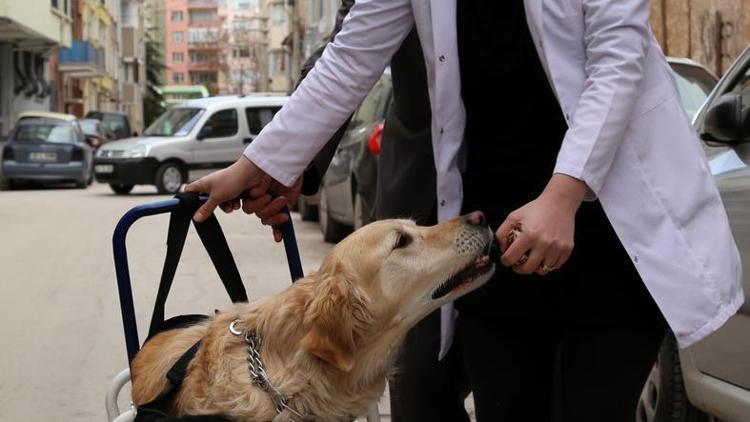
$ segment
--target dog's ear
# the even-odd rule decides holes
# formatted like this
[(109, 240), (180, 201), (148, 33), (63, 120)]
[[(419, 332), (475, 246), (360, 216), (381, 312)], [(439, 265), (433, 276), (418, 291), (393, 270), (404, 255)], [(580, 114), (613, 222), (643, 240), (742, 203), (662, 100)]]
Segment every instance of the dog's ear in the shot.
[(355, 351), (352, 302), (354, 299), (351, 291), (352, 286), (344, 280), (327, 279), (321, 282), (325, 285), (318, 290), (309, 304), (305, 316), (305, 323), (310, 329), (301, 342), (301, 347), (310, 353), (342, 371), (348, 372), (353, 368)]

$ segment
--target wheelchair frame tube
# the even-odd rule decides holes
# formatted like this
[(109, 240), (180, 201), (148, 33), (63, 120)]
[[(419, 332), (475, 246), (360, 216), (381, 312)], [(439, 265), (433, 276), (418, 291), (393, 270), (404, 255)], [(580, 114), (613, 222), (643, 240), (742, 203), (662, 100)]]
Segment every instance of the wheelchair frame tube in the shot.
[[(179, 198), (172, 198), (165, 200), (152, 202), (137, 206), (126, 212), (116, 225), (112, 238), (115, 269), (128, 359), (129, 365), (140, 348), (137, 327), (127, 255), (126, 239), (127, 233), (133, 223), (142, 217), (172, 212), (181, 206)], [(285, 207), (284, 211), (289, 215), (289, 221), (280, 227), (292, 282), (304, 276), (296, 238), (289, 210)], [(206, 197), (200, 196), (205, 201)]]

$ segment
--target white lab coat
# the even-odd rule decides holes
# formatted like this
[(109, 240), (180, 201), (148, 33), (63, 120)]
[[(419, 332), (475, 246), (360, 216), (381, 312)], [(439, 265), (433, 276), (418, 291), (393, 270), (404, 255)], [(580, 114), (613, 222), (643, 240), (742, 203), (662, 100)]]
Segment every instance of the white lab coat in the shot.
[[(695, 133), (681, 105), (667, 63), (649, 28), (649, 0), (525, 0), (527, 19), (537, 50), (569, 125), (554, 170), (583, 180), (590, 187), (589, 199), (598, 197), (609, 219), (642, 278), (683, 347), (696, 342), (721, 326), (743, 303), (740, 258), (728, 224), (727, 217)], [(433, 147), (437, 172), (438, 216), (441, 221), (461, 213), (462, 191), (459, 159), (466, 116), (461, 99), (456, 29), (456, 0), (358, 0), (344, 23), (343, 28), (287, 104), (246, 150), (247, 157), (280, 182), (291, 186), (318, 151), (369, 91), (410, 29), (416, 24), (425, 56), (432, 108)], [(513, 83), (488, 79), (487, 83)], [(489, 99), (488, 104), (504, 99)]]

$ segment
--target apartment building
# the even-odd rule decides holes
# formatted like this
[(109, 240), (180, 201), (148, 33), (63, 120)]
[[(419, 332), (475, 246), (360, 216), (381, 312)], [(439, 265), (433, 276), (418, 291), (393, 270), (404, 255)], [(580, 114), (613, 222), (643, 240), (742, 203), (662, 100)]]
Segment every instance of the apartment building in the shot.
[(266, 90), (264, 82), (267, 78), (265, 66), (266, 34), (265, 28), (267, 17), (262, 13), (261, 0), (227, 0), (219, 12), (223, 23), (222, 30), (226, 37), (226, 44), (220, 53), (221, 67), (219, 89), (220, 94), (242, 94)]
[(165, 85), (205, 85), (213, 95), (218, 93), (220, 64), (220, 58), (219, 53), (226, 43), (226, 35), (222, 30), (222, 21), (219, 15), (218, 0), (165, 0), (166, 27), (165, 60), (167, 67)]
[(47, 111), (54, 108), (56, 92), (54, 73), (50, 71), (50, 58), (54, 62), (54, 53), (58, 47), (69, 47), (72, 43), (72, 18), (70, 0), (0, 0), (0, 138), (4, 137), (9, 131), (19, 112), (28, 110)]
[(71, 47), (59, 49), (57, 69), (61, 86), (58, 107), (60, 111), (81, 117), (92, 110), (117, 111), (119, 106), (119, 88), (118, 84), (119, 70), (119, 24), (121, 4), (119, 0), (69, 0), (72, 8), (73, 26), (73, 39)]

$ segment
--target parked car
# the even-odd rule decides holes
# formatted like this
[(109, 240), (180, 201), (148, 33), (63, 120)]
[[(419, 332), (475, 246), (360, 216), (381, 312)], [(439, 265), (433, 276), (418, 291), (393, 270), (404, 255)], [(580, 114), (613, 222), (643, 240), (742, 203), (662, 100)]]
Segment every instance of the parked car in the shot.
[(92, 147), (97, 148), (105, 143), (116, 139), (116, 135), (106, 126), (100, 120), (90, 119), (80, 119), (79, 123), (84, 133), (90, 141)]
[(750, 421), (750, 290), (750, 112), (750, 48), (747, 48), (719, 82), (695, 115), (693, 123), (702, 140), (711, 171), (714, 176), (727, 211), (731, 227), (743, 261), (745, 304), (722, 328), (691, 347), (678, 352), (673, 335), (667, 336), (661, 348), (657, 362), (643, 391), (637, 413), (637, 422), (707, 422), (711, 421), (740, 422)]
[(122, 112), (96, 111), (91, 111), (86, 114), (85, 118), (98, 120), (100, 121), (115, 134), (116, 139), (123, 139), (138, 135), (132, 128), (127, 114)]
[(718, 78), (702, 65), (690, 59), (669, 57), (667, 60), (672, 70), (677, 88), (683, 105), (690, 118), (692, 119), (704, 103), (711, 91), (718, 82)]
[(0, 170), (3, 187), (10, 187), (17, 182), (58, 183), (75, 183), (77, 187), (84, 188), (91, 184), (93, 177), (92, 171), (93, 151), (75, 116), (67, 114), (39, 112), (27, 112), (20, 115), (3, 148)]
[(135, 185), (155, 185), (159, 193), (177, 193), (182, 184), (199, 178), (213, 171), (227, 166), (236, 160), (238, 156), (283, 105), (288, 100), (287, 96), (224, 96), (190, 100), (165, 112), (145, 131), (142, 137), (109, 142), (97, 150), (94, 167), (97, 180), (108, 184), (115, 193), (127, 195)]
[(374, 208), (377, 183), (377, 156), (379, 152), (384, 120), (391, 100), (392, 88), (390, 70), (386, 71), (355, 112), (343, 136), (326, 173), (321, 183), (318, 208), (319, 225), (326, 241), (331, 242), (339, 241), (353, 228), (358, 228), (374, 220)]

